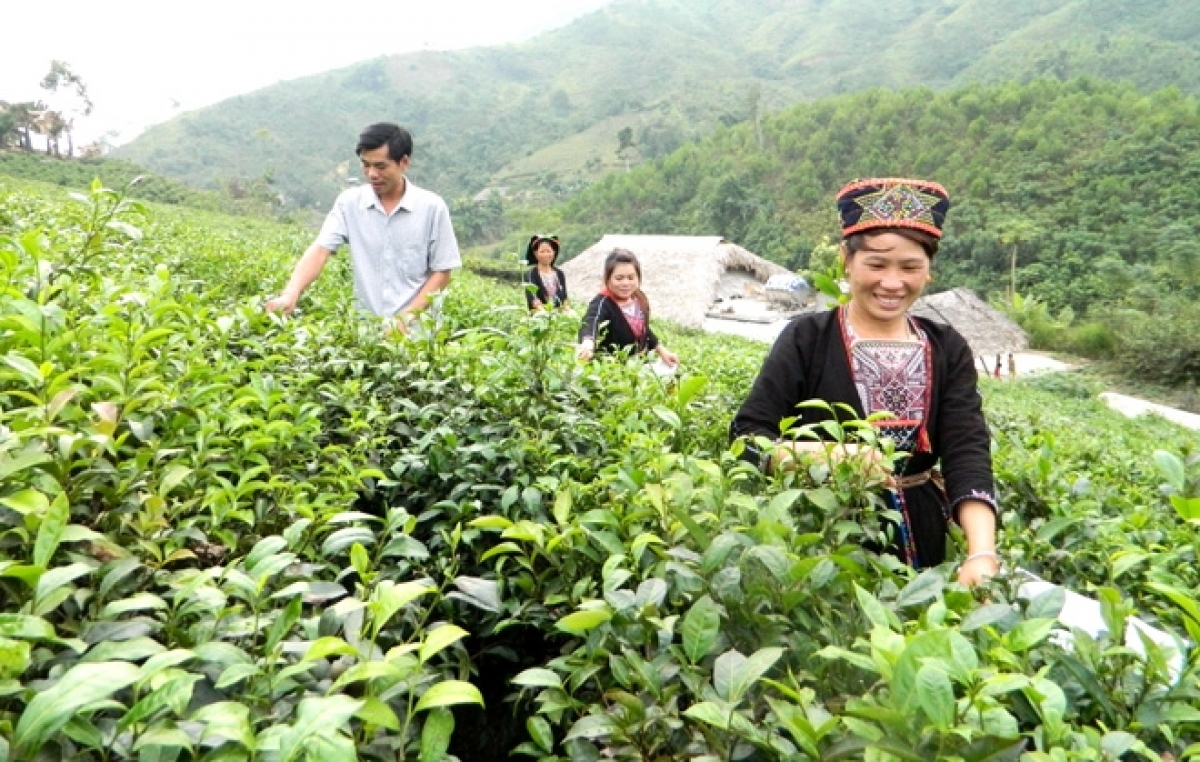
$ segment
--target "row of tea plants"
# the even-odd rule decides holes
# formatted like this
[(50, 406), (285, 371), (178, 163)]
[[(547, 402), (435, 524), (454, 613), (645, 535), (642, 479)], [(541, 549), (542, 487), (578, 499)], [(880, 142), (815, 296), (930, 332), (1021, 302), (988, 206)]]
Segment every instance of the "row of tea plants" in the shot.
[[(852, 464), (768, 479), (742, 463), (726, 441), (727, 424), (765, 354), (765, 346), (664, 328), (685, 370), (668, 384), (634, 361), (574, 362), (572, 316), (525, 316), (519, 291), (464, 273), (409, 339), (391, 335), (350, 308), (345, 262), (337, 260), (293, 318), (264, 314), (261, 295), (283, 280), (307, 233), (273, 224), (145, 207), (97, 184), (67, 200), (35, 186), (0, 182), (0, 760), (163, 760), (554, 760), (1091, 760), (1200, 758), (1200, 663), (1191, 651), (1180, 664), (1166, 648), (1063, 629), (1061, 590), (1022, 600), (1015, 573), (973, 593), (956, 584), (952, 564), (918, 574), (860, 548), (877, 530), (876, 501)], [(1197, 558), (1200, 479), (1195, 436), (1160, 422), (1125, 422), (1067, 387), (985, 383), (1004, 512), (1003, 547), (1009, 562), (1099, 599), (1111, 634), (1135, 614), (1184, 639), (1200, 640)], [(871, 440), (870, 424), (846, 419), (830, 435)]]

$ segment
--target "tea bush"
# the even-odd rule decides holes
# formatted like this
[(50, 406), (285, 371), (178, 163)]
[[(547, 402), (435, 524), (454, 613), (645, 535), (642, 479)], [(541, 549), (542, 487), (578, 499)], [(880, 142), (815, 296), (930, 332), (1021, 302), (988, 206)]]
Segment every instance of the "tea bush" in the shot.
[[(344, 261), (336, 260), (294, 318), (264, 314), (261, 295), (282, 279), (308, 234), (268, 223), (148, 208), (97, 185), (68, 202), (30, 186), (4, 188), (0, 209), (0, 593), (0, 759), (201, 760), (508, 759), (888, 760), (1091, 760), (1198, 756), (1200, 670), (1192, 654), (1176, 669), (1163, 649), (1128, 650), (1120, 637), (1094, 639), (1056, 624), (1062, 592), (1019, 600), (1015, 575), (974, 593), (954, 583), (953, 564), (917, 573), (861, 547), (879, 532), (879, 502), (852, 463), (768, 479), (740, 461), (726, 443), (727, 425), (765, 355), (765, 346), (662, 327), (666, 342), (683, 357), (683, 374), (665, 382), (632, 358), (576, 364), (570, 350), (577, 318), (526, 314), (519, 291), (463, 273), (407, 340), (352, 310)], [(1112, 634), (1133, 614), (1200, 639), (1197, 563), (1200, 476), (1195, 437), (1161, 422), (1129, 423), (1094, 403), (1025, 384), (986, 383), (1009, 562), (1100, 598)], [(872, 440), (870, 424), (845, 419), (834, 435)]]

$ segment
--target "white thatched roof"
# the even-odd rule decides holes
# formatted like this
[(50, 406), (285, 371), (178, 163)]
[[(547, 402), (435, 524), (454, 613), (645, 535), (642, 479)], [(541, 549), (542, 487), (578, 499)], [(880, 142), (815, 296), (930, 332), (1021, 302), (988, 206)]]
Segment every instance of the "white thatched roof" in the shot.
[(603, 287), (604, 258), (615, 248), (628, 249), (638, 257), (642, 272), (642, 288), (649, 300), (654, 318), (664, 318), (689, 327), (702, 327), (706, 313), (716, 299), (718, 283), (727, 270), (747, 271), (763, 284), (772, 275), (791, 272), (785, 268), (755, 255), (743, 248), (716, 236), (606, 235), (597, 243), (563, 265), (572, 302), (584, 305)]
[(910, 311), (916, 315), (952, 326), (966, 339), (976, 357), (985, 357), (1022, 351), (1028, 347), (1028, 337), (1021, 328), (1007, 317), (984, 302), (969, 289), (960, 287), (941, 293), (924, 296), (916, 301)]

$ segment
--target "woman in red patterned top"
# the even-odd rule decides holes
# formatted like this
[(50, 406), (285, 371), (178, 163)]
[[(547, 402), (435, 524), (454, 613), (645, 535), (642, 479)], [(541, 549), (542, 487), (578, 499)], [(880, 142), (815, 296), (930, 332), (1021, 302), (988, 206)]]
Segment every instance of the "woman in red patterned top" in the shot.
[(909, 315), (907, 311), (932, 279), (931, 266), (950, 204), (947, 192), (937, 183), (891, 178), (852, 182), (837, 195), (843, 230), (841, 250), (851, 301), (835, 310), (803, 315), (793, 320), (778, 338), (730, 429), (733, 436), (765, 436), (777, 441), (773, 451), (748, 450), (764, 469), (790, 467), (807, 458), (859, 458), (871, 468), (882, 471), (877, 450), (853, 444), (836, 445), (812, 439), (798, 440), (781, 437), (780, 421), (798, 416), (797, 427), (828, 419), (828, 411), (796, 406), (812, 398), (849, 405), (860, 418), (886, 411), (894, 416), (877, 423), (907, 457), (899, 461), (896, 473), (879, 473), (887, 504), (902, 517), (891, 550), (917, 569), (943, 563), (949, 522), (956, 521), (964, 531), (969, 549), (957, 576), (966, 585), (998, 573), (996, 546), (997, 507), (991, 466), (989, 433), (983, 416), (973, 356), (965, 340), (951, 327)]
[(679, 362), (676, 356), (662, 345), (650, 326), (650, 304), (640, 287), (641, 281), (640, 264), (633, 253), (625, 249), (617, 248), (608, 255), (605, 262), (604, 277), (605, 288), (592, 299), (584, 316), (578, 336), (577, 358), (589, 361), (597, 350), (612, 352), (628, 349), (639, 354), (654, 350), (666, 365), (673, 367)]

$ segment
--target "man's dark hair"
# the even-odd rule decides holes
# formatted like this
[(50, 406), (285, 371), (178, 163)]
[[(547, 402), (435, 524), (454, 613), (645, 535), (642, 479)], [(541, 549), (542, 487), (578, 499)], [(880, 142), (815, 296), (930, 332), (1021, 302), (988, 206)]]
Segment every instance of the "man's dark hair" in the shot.
[(365, 151), (374, 150), (387, 144), (390, 159), (397, 162), (412, 155), (413, 142), (411, 134), (405, 129), (393, 123), (381, 122), (369, 126), (360, 134), (358, 143), (356, 147), (356, 155), (360, 156)]

